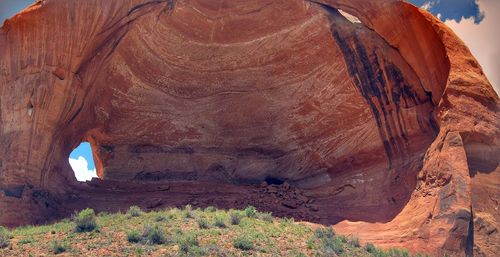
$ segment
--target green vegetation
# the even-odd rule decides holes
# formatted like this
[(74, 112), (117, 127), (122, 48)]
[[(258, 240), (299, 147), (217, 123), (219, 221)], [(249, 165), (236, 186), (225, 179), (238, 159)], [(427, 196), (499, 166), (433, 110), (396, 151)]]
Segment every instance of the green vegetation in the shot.
[(138, 243), (142, 240), (142, 236), (141, 236), (140, 232), (136, 231), (137, 230), (134, 230), (127, 232), (127, 238), (128, 242), (133, 243)]
[(375, 253), (377, 249), (376, 248), (373, 243), (367, 243), (365, 246), (365, 250), (370, 253)]
[(361, 245), (358, 238), (353, 236), (349, 241), (350, 246), (357, 248), (362, 246)]
[(33, 242), (34, 240), (31, 238), (24, 238), (20, 240), (19, 239), (18, 244), (29, 244)]
[(214, 218), (214, 226), (221, 228), (225, 228), (227, 227), (224, 221), (223, 217), (222, 217), (219, 215)]
[(160, 215), (156, 217), (155, 216), (155, 221), (158, 222), (163, 222), (168, 220), (166, 216)]
[(0, 226), (0, 248), (4, 248), (10, 245), (10, 241), (11, 236), (9, 232), (6, 228)]
[(177, 233), (179, 234), (176, 241), (179, 246), (181, 253), (186, 253), (195, 252), (197, 251), (199, 246), (199, 242), (196, 234), (194, 233), (185, 233), (187, 234), (181, 233)]
[(215, 212), (216, 210), (216, 208), (212, 206), (209, 206), (205, 208), (205, 212)]
[(142, 209), (141, 211), (140, 207), (136, 206), (131, 206), (127, 212), (127, 216), (128, 215), (131, 217), (140, 217), (142, 214)]
[[(314, 229), (308, 224), (294, 222), (294, 218), (274, 218), (271, 213), (260, 212), (250, 206), (242, 210), (220, 210), (213, 207), (202, 209), (187, 206), (181, 209), (173, 208), (157, 211), (143, 212), (134, 207), (123, 213), (100, 213), (96, 216), (91, 208), (83, 210), (71, 220), (65, 219), (51, 225), (19, 227), (10, 231), (0, 227), (0, 256), (50, 256), (57, 253), (66, 256), (120, 256), (283, 256), (302, 257), (306, 256), (373, 257), (411, 257), (407, 250), (395, 248), (383, 250), (370, 243), (361, 244), (358, 237), (338, 235), (331, 227), (321, 227)], [(420, 257), (424, 255), (413, 255)]]
[(60, 254), (61, 253), (66, 252), (67, 248), (69, 247), (65, 243), (55, 240), (51, 242), (51, 245), (52, 253), (56, 254)]
[(162, 228), (158, 225), (150, 226), (152, 225), (146, 225), (144, 228), (143, 236), (143, 240), (148, 244), (162, 244), (166, 242), (166, 238), (165, 233)]
[(86, 208), (79, 213), (78, 213), (74, 219), (75, 219), (75, 230), (78, 232), (88, 232), (92, 231), (97, 228), (96, 217), (93, 209)]
[(334, 231), (330, 226), (325, 228), (320, 228), (315, 231), (315, 236), (319, 243), (319, 251), (326, 255), (331, 255), (334, 253), (338, 255), (342, 254), (345, 251), (344, 246), (345, 242), (344, 238), (340, 236), (336, 236)]
[(210, 226), (208, 222), (205, 218), (201, 217), (203, 218), (198, 218), (197, 221), (198, 225), (200, 229), (208, 229)]
[(263, 212), (258, 214), (258, 218), (262, 220), (270, 223), (274, 221), (274, 217), (273, 217), (271, 212)]
[(195, 218), (194, 217), (192, 209), (192, 206), (190, 205), (186, 205), (184, 209), (184, 218), (189, 219)]
[(243, 236), (241, 236), (234, 239), (233, 244), (234, 247), (245, 251), (250, 250), (251, 250), (254, 248), (253, 241), (247, 237)]
[(257, 211), (254, 206), (249, 206), (244, 210), (245, 212), (246, 217), (251, 218), (252, 218), (256, 217), (257, 213)]
[(241, 223), (242, 215), (238, 212), (233, 210), (233, 211), (230, 212), (230, 223), (233, 225), (239, 225), (240, 221)]

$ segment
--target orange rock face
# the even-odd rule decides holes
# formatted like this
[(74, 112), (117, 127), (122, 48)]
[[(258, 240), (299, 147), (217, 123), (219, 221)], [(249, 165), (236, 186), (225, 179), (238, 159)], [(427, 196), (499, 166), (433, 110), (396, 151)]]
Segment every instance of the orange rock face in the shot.
[[(0, 224), (12, 226), (42, 222), (67, 215), (84, 207), (110, 211), (124, 209), (134, 203), (150, 209), (189, 203), (196, 206), (243, 207), (250, 204), (279, 215), (291, 215), (298, 219), (332, 225), (341, 233), (351, 233), (385, 247), (402, 246), (414, 251), (462, 256), (468, 254), (493, 256), (500, 251), (499, 221), (500, 175), (499, 99), (468, 49), (448, 28), (426, 12), (401, 1), (329, 0), (222, 0), (148, 1), (144, 0), (68, 1), (44, 0), (6, 21), (0, 32)], [(69, 152), (82, 141), (90, 141), (100, 179), (86, 184), (76, 182), (68, 162)], [(347, 20), (339, 9), (356, 16), (361, 22)]]

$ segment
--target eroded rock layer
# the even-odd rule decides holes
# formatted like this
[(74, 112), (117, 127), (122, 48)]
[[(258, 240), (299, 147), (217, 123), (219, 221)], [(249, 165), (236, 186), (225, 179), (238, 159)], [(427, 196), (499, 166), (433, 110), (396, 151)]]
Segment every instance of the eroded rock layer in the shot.
[[(37, 3), (4, 23), (0, 36), (0, 224), (11, 226), (42, 222), (71, 214), (75, 210), (86, 207), (109, 211), (123, 210), (133, 203), (150, 209), (187, 204), (196, 206), (243, 207), (249, 204), (276, 214), (335, 226), (340, 232), (357, 234), (362, 239), (384, 246), (404, 246), (412, 250), (440, 254), (465, 255), (473, 252), (489, 256), (500, 250), (498, 229), (499, 167), (499, 99), (468, 49), (449, 29), (426, 12), (401, 1), (323, 0), (314, 1), (294, 0), (178, 0), (156, 1), (138, 0), (82, 1), (46, 0)], [(86, 184), (76, 182), (67, 159), (70, 151), (82, 141), (91, 142), (99, 179)], [(357, 17), (352, 20), (343, 10)]]

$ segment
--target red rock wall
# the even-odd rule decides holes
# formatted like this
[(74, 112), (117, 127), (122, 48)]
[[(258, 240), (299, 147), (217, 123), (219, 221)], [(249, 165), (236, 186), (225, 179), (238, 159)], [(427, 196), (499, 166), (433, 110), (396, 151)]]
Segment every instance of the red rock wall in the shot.
[[(469, 251), (492, 256), (498, 249), (498, 206), (499, 100), (477, 63), (463, 43), (446, 27), (427, 13), (401, 1), (324, 0), (320, 1), (219, 1), (67, 1), (41, 1), (6, 22), (0, 32), (0, 224), (12, 225), (40, 222), (68, 215), (74, 210), (88, 206), (101, 210), (120, 210), (133, 203), (152, 208), (191, 203), (196, 206), (243, 207), (248, 204), (282, 215), (292, 215), (299, 219), (334, 225), (341, 232), (358, 234), (361, 238), (386, 246), (402, 245), (416, 251), (462, 255)], [(91, 143), (100, 181), (84, 184), (76, 182), (67, 161), (68, 155), (84, 139)], [(335, 8), (355, 14), (363, 23), (350, 23)], [(265, 180), (283, 185), (257, 186)]]

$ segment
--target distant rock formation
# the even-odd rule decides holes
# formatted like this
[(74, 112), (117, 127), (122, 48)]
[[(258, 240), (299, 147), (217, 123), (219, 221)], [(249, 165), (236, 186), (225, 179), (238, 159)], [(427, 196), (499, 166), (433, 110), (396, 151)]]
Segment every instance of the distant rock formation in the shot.
[[(186, 204), (197, 206), (242, 207), (250, 204), (279, 215), (290, 215), (302, 220), (331, 224), (340, 232), (354, 235), (382, 246), (404, 246), (414, 251), (453, 255), (495, 256), (500, 250), (499, 222), (500, 176), (499, 99), (471, 53), (453, 32), (430, 14), (403, 1), (329, 0), (90, 0), (84, 1), (46, 0), (38, 2), (6, 22), (0, 30), (0, 224), (11, 226), (41, 222), (67, 216), (77, 209), (91, 207), (101, 211), (123, 210), (133, 203), (151, 209)], [(85, 184), (76, 181), (68, 162), (69, 152), (83, 141), (91, 142), (99, 179)], [(346, 19), (339, 9), (360, 19)]]

